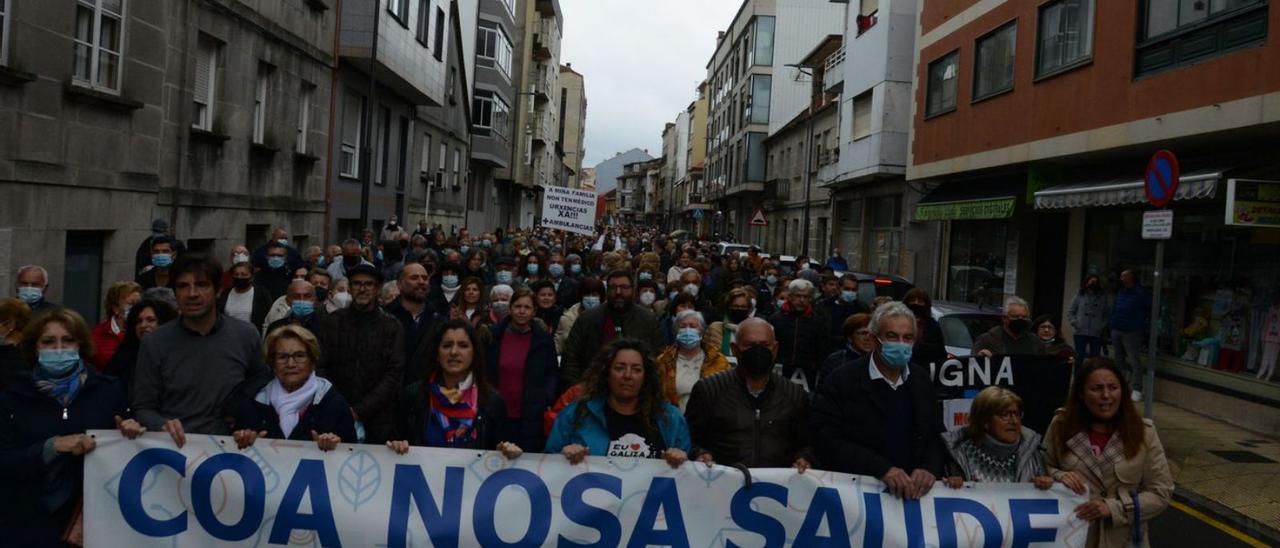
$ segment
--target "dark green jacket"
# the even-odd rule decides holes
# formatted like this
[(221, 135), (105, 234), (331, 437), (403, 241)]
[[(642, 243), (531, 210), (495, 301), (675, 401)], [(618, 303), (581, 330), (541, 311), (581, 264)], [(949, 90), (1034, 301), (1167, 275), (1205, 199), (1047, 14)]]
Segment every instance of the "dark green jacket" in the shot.
[(606, 313), (613, 315), (616, 328), (620, 330), (613, 338), (625, 337), (639, 340), (647, 345), (650, 357), (655, 358), (665, 343), (656, 318), (652, 312), (641, 306), (633, 304), (625, 312), (613, 313), (606, 302), (581, 314), (575, 322), (566, 340), (562, 354), (560, 371), (561, 387), (569, 387), (581, 381), (584, 373), (606, 342), (603, 337)]

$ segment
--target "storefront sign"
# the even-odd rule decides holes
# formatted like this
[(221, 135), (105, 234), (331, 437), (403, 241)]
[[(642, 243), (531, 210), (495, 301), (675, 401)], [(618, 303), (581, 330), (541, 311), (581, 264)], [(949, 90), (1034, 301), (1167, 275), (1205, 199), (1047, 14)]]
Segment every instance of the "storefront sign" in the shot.
[(948, 431), (968, 425), (968, 410), (974, 396), (987, 386), (1004, 386), (1023, 398), (1023, 425), (1038, 432), (1045, 432), (1057, 408), (1061, 407), (1067, 397), (1072, 367), (1059, 357), (1035, 355), (1006, 355), (987, 358), (974, 356), (964, 360), (949, 359), (940, 364), (930, 364), (929, 368), (944, 412), (943, 422)]
[(997, 199), (929, 204), (921, 204), (916, 207), (915, 221), (974, 220), (1005, 219), (1012, 216), (1016, 203), (1016, 199), (1011, 197)]
[(573, 466), (560, 454), (526, 454), (509, 461), (496, 452), (418, 448), (400, 456), (381, 446), (343, 444), (336, 451), (320, 452), (313, 443), (261, 439), (250, 449), (237, 450), (232, 438), (190, 435), (181, 450), (165, 434), (151, 433), (130, 441), (113, 431), (93, 431), (98, 446), (84, 460), (84, 545), (137, 548), (167, 546), (699, 546), (1021, 546), (1031, 543), (1072, 548), (1085, 546), (1089, 523), (1074, 517), (1073, 510), (1087, 499), (1059, 484), (1042, 492), (1029, 483), (974, 483), (957, 490), (936, 483), (928, 495), (914, 501), (896, 498), (875, 478), (812, 469), (800, 475), (790, 468), (751, 469), (750, 481), (736, 468), (689, 462), (674, 470), (660, 459), (591, 457)]
[(1225, 224), (1230, 225), (1261, 227), (1280, 227), (1280, 181), (1237, 179), (1228, 179)]
[(1143, 213), (1142, 236), (1143, 240), (1164, 240), (1171, 239), (1173, 234), (1174, 211), (1170, 210), (1160, 210), (1158, 211), (1148, 211)]
[(596, 216), (597, 200), (595, 193), (591, 192), (552, 186), (546, 186), (543, 198), (543, 209), (541, 223), (543, 227), (581, 234), (589, 236), (593, 235)]

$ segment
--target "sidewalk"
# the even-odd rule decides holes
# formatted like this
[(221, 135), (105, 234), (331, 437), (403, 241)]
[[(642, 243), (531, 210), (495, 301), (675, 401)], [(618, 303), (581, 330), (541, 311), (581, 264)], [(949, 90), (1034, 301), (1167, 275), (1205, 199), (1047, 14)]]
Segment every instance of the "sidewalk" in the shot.
[(1155, 421), (1176, 485), (1175, 500), (1219, 519), (1247, 534), (1271, 544), (1280, 544), (1280, 439), (1260, 435), (1166, 404), (1156, 403), (1154, 411)]

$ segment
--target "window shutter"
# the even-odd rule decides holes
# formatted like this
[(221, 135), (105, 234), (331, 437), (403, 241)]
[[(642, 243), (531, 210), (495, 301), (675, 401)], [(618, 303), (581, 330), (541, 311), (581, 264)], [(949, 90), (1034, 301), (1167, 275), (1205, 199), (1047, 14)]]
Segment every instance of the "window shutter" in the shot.
[(196, 69), (194, 89), (194, 102), (204, 105), (207, 105), (209, 101), (211, 80), (212, 64), (212, 52), (210, 46), (201, 43), (198, 47), (196, 63)]

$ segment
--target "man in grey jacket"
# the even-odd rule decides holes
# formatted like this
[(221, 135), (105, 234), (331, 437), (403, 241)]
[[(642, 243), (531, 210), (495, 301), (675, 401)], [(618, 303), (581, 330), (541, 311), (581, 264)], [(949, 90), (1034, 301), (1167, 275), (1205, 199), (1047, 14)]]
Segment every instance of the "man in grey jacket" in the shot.
[(185, 445), (185, 433), (228, 435), (231, 429), (225, 420), (227, 405), (237, 397), (250, 397), (269, 382), (272, 376), (261, 355), (261, 339), (256, 329), (248, 323), (218, 314), (216, 308), (217, 288), (222, 272), (217, 262), (202, 256), (195, 255), (182, 257), (172, 269), (181, 318), (163, 325), (142, 341), (134, 376), (134, 394), (132, 407), (137, 420), (148, 430), (168, 432), (180, 448)]
[(1074, 343), (1076, 354), (1080, 360), (1100, 355), (1103, 335), (1107, 328), (1109, 311), (1106, 294), (1101, 288), (1099, 276), (1090, 274), (1073, 300), (1068, 312), (1068, 318), (1073, 330)]

